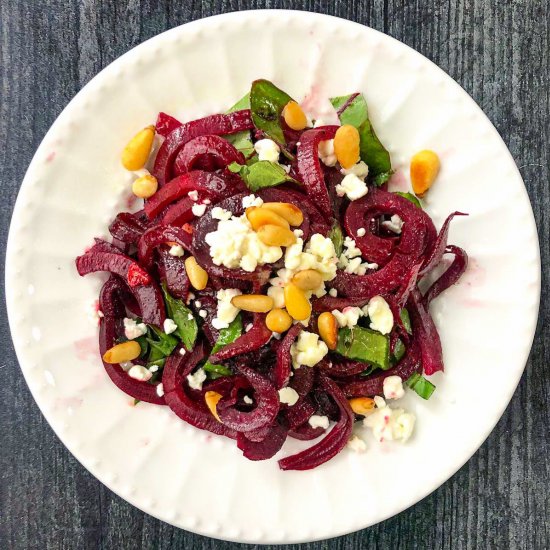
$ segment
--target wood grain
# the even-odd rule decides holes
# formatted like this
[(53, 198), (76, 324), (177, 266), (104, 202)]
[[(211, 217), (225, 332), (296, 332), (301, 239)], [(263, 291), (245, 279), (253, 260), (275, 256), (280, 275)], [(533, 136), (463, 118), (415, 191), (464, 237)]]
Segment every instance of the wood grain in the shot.
[[(377, 526), (340, 538), (303, 546), (312, 549), (380, 548), (385, 549), (456, 549), (487, 548), (542, 549), (550, 547), (549, 457), (550, 387), (548, 372), (550, 312), (548, 302), (549, 249), (550, 35), (550, 8), (547, 0), (410, 0), (194, 1), (118, 0), (28, 1), (0, 0), (0, 177), (3, 199), (0, 206), (2, 267), (11, 213), (23, 174), (45, 132), (74, 94), (103, 67), (135, 45), (168, 28), (214, 13), (254, 8), (289, 8), (316, 11), (352, 19), (387, 33), (420, 51), (443, 68), (471, 94), (499, 130), (522, 172), (538, 223), (543, 265), (543, 292), (538, 331), (527, 369), (507, 411), (479, 452), (448, 482), (416, 506)], [(81, 467), (56, 438), (38, 410), (21, 375), (9, 336), (4, 303), (0, 313), (1, 344), (0, 425), (0, 549), (148, 548), (224, 549), (239, 546), (201, 537), (174, 528), (143, 514), (110, 492)]]

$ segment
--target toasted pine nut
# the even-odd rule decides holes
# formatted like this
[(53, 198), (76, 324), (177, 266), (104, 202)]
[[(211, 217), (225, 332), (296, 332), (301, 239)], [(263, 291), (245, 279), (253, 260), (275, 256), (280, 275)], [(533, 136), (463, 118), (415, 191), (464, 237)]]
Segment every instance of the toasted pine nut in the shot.
[(269, 296), (257, 294), (240, 295), (234, 296), (231, 301), (232, 305), (235, 307), (245, 311), (254, 312), (266, 313), (272, 309), (274, 304), (273, 299)]
[(319, 334), (329, 349), (333, 350), (337, 348), (338, 332), (338, 324), (334, 315), (329, 312), (322, 312), (317, 319), (317, 325)]
[(357, 129), (351, 125), (342, 125), (336, 132), (334, 139), (334, 151), (340, 165), (345, 169), (350, 168), (359, 161), (359, 151), (360, 137)]
[(283, 218), (292, 226), (300, 226), (303, 222), (303, 213), (298, 207), (290, 203), (273, 202), (269, 203), (263, 203), (262, 208), (270, 210), (274, 212)]
[(132, 186), (132, 191), (137, 197), (142, 198), (149, 198), (156, 193), (158, 188), (158, 184), (157, 179), (153, 176), (149, 174), (137, 178), (133, 183)]
[(311, 314), (311, 305), (303, 291), (298, 286), (291, 282), (285, 286), (284, 291), (285, 304), (288, 312), (293, 319), (301, 321), (309, 318)]
[(296, 237), (291, 230), (275, 225), (267, 224), (258, 228), (257, 233), (259, 239), (265, 244), (269, 246), (281, 246), (286, 247), (290, 246), (296, 242)]
[(353, 398), (348, 401), (350, 406), (354, 413), (365, 416), (374, 410), (375, 406), (374, 399), (367, 397), (356, 397), (358, 398)]
[(303, 130), (307, 125), (307, 118), (301, 107), (294, 101), (289, 101), (285, 106), (282, 113), (284, 119), (286, 123), (291, 129), (296, 130)]
[(185, 268), (191, 284), (196, 290), (203, 290), (207, 286), (208, 280), (208, 273), (199, 265), (194, 257), (192, 256), (185, 259)]
[(291, 327), (292, 323), (292, 319), (288, 313), (283, 309), (274, 308), (267, 315), (265, 320), (267, 328), (273, 332), (282, 333), (287, 331)]
[(123, 150), (121, 160), (123, 165), (127, 170), (134, 171), (142, 169), (145, 165), (147, 161), (151, 151), (155, 135), (155, 127), (151, 125), (140, 131), (131, 139)]
[(217, 421), (221, 423), (221, 421), (217, 412), (217, 404), (223, 396), (217, 392), (213, 391), (207, 391), (204, 395), (205, 401), (208, 408)]
[(273, 211), (259, 207), (250, 207), (246, 209), (246, 215), (254, 230), (257, 231), (261, 226), (269, 224), (278, 226), (289, 229), (289, 223), (282, 217)]
[(110, 364), (114, 364), (131, 361), (137, 358), (141, 353), (141, 348), (138, 342), (131, 340), (116, 345), (105, 352), (103, 356), (103, 361)]
[(308, 269), (297, 272), (292, 279), (292, 282), (302, 290), (314, 290), (319, 288), (323, 281), (321, 274), (317, 271), (313, 269)]
[(430, 188), (434, 182), (440, 170), (440, 161), (438, 156), (434, 151), (428, 150), (424, 150), (417, 153), (412, 157), (410, 167), (410, 174), (413, 190), (417, 196), (422, 197)]

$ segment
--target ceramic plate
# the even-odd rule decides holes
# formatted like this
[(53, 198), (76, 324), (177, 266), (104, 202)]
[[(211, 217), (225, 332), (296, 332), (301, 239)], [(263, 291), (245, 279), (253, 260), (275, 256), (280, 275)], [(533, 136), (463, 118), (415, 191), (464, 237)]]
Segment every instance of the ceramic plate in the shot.
[[(146, 512), (176, 526), (212, 537), (258, 543), (286, 543), (333, 537), (375, 524), (418, 502), (456, 472), (488, 436), (507, 405), (524, 369), (535, 329), (540, 291), (540, 259), (533, 215), (521, 177), (498, 133), (471, 98), (449, 77), (427, 59), (396, 40), (358, 24), (322, 15), (289, 11), (252, 11), (217, 16), (175, 28), (138, 46), (107, 67), (74, 98), (48, 132), (29, 167), (16, 204), (7, 251), (6, 282), (10, 326), (23, 373), (42, 412), (62, 441), (90, 472), (120, 496)], [(327, 464), (310, 472), (281, 472), (274, 460), (256, 463), (245, 460), (233, 442), (198, 430), (179, 420), (169, 409), (141, 403), (137, 407), (108, 380), (98, 357), (96, 328), (85, 313), (101, 288), (101, 276), (78, 278), (73, 261), (96, 236), (106, 235), (108, 221), (130, 201), (130, 178), (120, 165), (120, 152), (128, 138), (163, 110), (185, 120), (224, 110), (248, 91), (252, 79), (269, 78), (301, 102), (314, 118), (327, 115), (328, 97), (358, 91), (365, 93), (374, 127), (391, 152), (394, 168), (393, 189), (409, 189), (408, 165), (411, 155), (423, 148), (435, 149), (441, 157), (443, 171), (424, 204), (438, 226), (455, 209), (471, 215), (453, 222), (449, 241), (467, 249), (472, 261), (462, 281), (434, 302), (432, 312), (442, 339), (447, 372), (433, 377), (438, 389), (428, 403), (411, 393), (403, 405), (418, 416), (414, 437), (406, 444), (379, 443), (365, 434), (369, 451), (360, 455), (347, 449)], [(279, 456), (291, 453), (299, 443), (290, 441)]]

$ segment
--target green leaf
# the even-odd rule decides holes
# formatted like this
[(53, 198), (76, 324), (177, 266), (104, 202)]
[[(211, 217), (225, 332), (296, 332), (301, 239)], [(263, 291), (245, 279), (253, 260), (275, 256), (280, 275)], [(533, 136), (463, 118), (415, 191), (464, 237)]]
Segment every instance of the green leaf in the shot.
[(147, 335), (143, 335), (137, 338), (135, 338), (135, 341), (139, 343), (141, 350), (139, 357), (140, 358), (142, 358), (146, 356), (149, 349), (149, 344), (147, 339)]
[(292, 98), (269, 81), (264, 79), (253, 81), (251, 88), (250, 95), (250, 105), (254, 126), (263, 132), (272, 139), (280, 144), (285, 145), (285, 140), (281, 125), (281, 115), (285, 106)]
[[(220, 330), (218, 339), (212, 349), (211, 354), (215, 353), (225, 346), (235, 341), (242, 333), (243, 328), (240, 313), (229, 325), (228, 327)], [(232, 374), (231, 370), (223, 365), (219, 364), (212, 364), (209, 360), (203, 365), (203, 369), (210, 374), (215, 374), (221, 376), (227, 376)]]
[(264, 160), (256, 162), (249, 166), (240, 165), (234, 161), (228, 166), (229, 170), (235, 173), (239, 173), (241, 177), (251, 191), (255, 192), (261, 189), (278, 185), (288, 182), (298, 183), (293, 178), (289, 177), (285, 170), (279, 164)]
[(363, 361), (387, 371), (390, 366), (390, 342), (389, 337), (367, 328), (356, 326), (351, 329), (345, 328), (339, 330), (336, 352), (348, 358)]
[(407, 309), (406, 308), (402, 308), (400, 312), (400, 317), (403, 324), (407, 332), (412, 335), (412, 327), (409, 313)]
[(151, 337), (147, 338), (150, 348), (148, 359), (148, 363), (153, 363), (170, 355), (178, 344), (178, 339), (171, 335), (166, 334), (161, 330), (153, 326), (149, 326), (155, 338)]
[(396, 364), (402, 359), (405, 354), (406, 350), (406, 348), (404, 344), (401, 339), (397, 339), (397, 340), (394, 347), (392, 358), (392, 364)]
[(394, 193), (408, 200), (419, 208), (422, 209), (422, 205), (421, 205), (420, 201), (414, 194), (406, 192), (396, 192)]
[(437, 387), (433, 384), (423, 376), (418, 373), (414, 373), (406, 382), (406, 385), (414, 391), (422, 398), (426, 400), (429, 399)]
[(250, 109), (250, 94), (248, 91), (243, 97), (234, 104), (231, 108), (226, 111), (226, 114), (245, 109)]
[(133, 404), (135, 407), (138, 403), (142, 402), (138, 399), (134, 398)]
[(333, 106), (337, 111), (342, 124), (350, 124), (358, 129), (360, 136), (360, 155), (362, 160), (368, 165), (370, 176), (373, 178), (376, 185), (380, 185), (386, 181), (391, 174), (391, 161), (389, 153), (382, 144), (378, 138), (372, 126), (368, 116), (368, 108), (363, 94), (352, 94), (350, 95), (337, 97), (329, 99)]
[(162, 288), (167, 308), (168, 316), (176, 323), (177, 328), (174, 332), (180, 339), (188, 351), (193, 349), (198, 333), (198, 325), (190, 309), (185, 306), (183, 301), (172, 297), (167, 290), (163, 283)]
[(388, 181), (393, 173), (393, 170), (389, 170), (391, 171), (381, 173), (372, 178), (372, 182), (378, 187), (382, 185)]
[(341, 255), (343, 250), (344, 236), (339, 224), (336, 220), (329, 232), (328, 236), (333, 243), (337, 258)]

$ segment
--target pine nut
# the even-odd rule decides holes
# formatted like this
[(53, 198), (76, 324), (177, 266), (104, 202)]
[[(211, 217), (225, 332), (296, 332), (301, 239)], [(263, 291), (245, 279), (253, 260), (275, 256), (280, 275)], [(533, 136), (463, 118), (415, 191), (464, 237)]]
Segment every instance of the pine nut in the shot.
[(309, 318), (311, 314), (311, 305), (306, 296), (303, 290), (301, 290), (298, 286), (291, 282), (286, 285), (284, 289), (285, 304), (288, 312), (293, 319), (301, 321)]
[(374, 399), (367, 397), (358, 397), (348, 400), (349, 404), (354, 413), (364, 416), (370, 414), (374, 410), (375, 406)]
[(299, 131), (304, 129), (307, 125), (307, 118), (301, 107), (294, 101), (289, 101), (284, 108), (282, 113), (284, 119), (286, 123), (291, 129)]
[(292, 282), (302, 290), (314, 290), (319, 288), (323, 281), (321, 274), (317, 271), (313, 269), (307, 269), (296, 273), (292, 279)]
[(145, 165), (149, 157), (152, 147), (155, 135), (155, 127), (151, 125), (140, 131), (131, 139), (123, 150), (121, 160), (124, 167), (125, 168), (130, 171), (134, 171), (142, 169)]
[(132, 340), (115, 345), (104, 353), (103, 357), (103, 361), (110, 364), (114, 364), (131, 361), (137, 358), (141, 353), (141, 347), (138, 342)]
[(292, 226), (300, 226), (303, 222), (303, 213), (298, 207), (293, 204), (289, 203), (275, 202), (270, 203), (263, 203), (262, 208), (270, 210), (274, 212), (283, 218)]
[(274, 332), (281, 333), (285, 332), (291, 327), (292, 323), (292, 319), (288, 313), (283, 309), (274, 308), (267, 314), (265, 322), (268, 329)]
[(140, 177), (133, 182), (132, 187), (132, 191), (137, 197), (142, 198), (149, 198), (156, 193), (158, 187), (158, 183), (156, 178), (149, 174)]
[(359, 153), (360, 137), (358, 131), (354, 126), (348, 125), (342, 125), (337, 131), (334, 138), (334, 150), (339, 163), (345, 169), (349, 169), (359, 161)]
[(289, 223), (284, 218), (272, 211), (261, 207), (250, 207), (246, 209), (246, 215), (255, 232), (262, 226), (269, 224), (278, 226), (284, 228), (289, 229)]
[(257, 233), (259, 239), (265, 244), (269, 246), (281, 246), (286, 247), (290, 246), (296, 242), (296, 237), (291, 230), (275, 225), (267, 224), (258, 228)]
[(334, 315), (329, 312), (322, 312), (317, 319), (317, 325), (319, 334), (329, 349), (333, 350), (337, 348), (338, 334), (338, 324)]
[(410, 174), (413, 190), (417, 196), (422, 197), (430, 188), (434, 182), (440, 170), (440, 161), (438, 156), (434, 151), (428, 150), (424, 150), (415, 154), (411, 159)]
[(208, 282), (208, 273), (199, 265), (194, 257), (190, 255), (185, 261), (185, 268), (191, 284), (196, 290), (203, 290), (207, 286)]
[(257, 294), (244, 294), (242, 295), (234, 296), (231, 301), (233, 306), (242, 310), (253, 312), (266, 313), (272, 309), (274, 304), (273, 299), (269, 296)]

